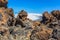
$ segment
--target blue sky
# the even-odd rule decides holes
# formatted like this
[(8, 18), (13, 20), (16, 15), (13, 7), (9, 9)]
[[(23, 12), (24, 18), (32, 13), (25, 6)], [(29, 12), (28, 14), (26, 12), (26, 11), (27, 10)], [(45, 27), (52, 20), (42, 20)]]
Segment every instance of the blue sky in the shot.
[(27, 11), (29, 13), (43, 13), (44, 11), (48, 11), (49, 12), (53, 10), (60, 10), (60, 0), (8, 0), (8, 6), (9, 8), (13, 8), (15, 13), (20, 11), (23, 10)]

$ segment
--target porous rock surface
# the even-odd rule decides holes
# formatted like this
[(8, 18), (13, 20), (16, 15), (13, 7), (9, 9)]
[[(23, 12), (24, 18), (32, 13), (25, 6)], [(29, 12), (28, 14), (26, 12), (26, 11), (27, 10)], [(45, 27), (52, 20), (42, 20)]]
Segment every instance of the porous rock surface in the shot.
[(0, 40), (60, 40), (60, 11), (58, 10), (54, 10), (50, 13), (46, 12), (43, 13), (42, 20), (38, 21), (32, 21), (31, 19), (27, 18), (28, 14), (26, 11), (22, 10), (18, 13), (17, 17), (14, 16), (14, 10), (12, 8), (8, 8), (7, 6), (8, 2), (8, 0), (0, 0)]

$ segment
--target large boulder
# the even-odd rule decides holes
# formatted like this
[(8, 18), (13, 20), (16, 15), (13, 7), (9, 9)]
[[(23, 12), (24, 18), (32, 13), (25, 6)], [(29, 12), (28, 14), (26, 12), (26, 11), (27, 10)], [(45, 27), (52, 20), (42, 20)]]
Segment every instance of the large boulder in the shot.
[(16, 19), (16, 24), (14, 25), (21, 25), (23, 28), (25, 26), (23, 22), (27, 19), (27, 11), (26, 13), (23, 9), (18, 15)]
[(53, 21), (55, 21), (55, 17), (51, 14), (47, 13), (49, 12), (44, 12), (43, 15), (42, 19), (42, 23), (47, 24)]
[(9, 36), (10, 32), (9, 33), (9, 28), (8, 27), (0, 26), (0, 35), (7, 37)]
[(10, 8), (8, 9), (7, 7), (6, 12), (7, 13), (9, 17), (7, 18), (9, 18), (8, 21), (8, 25), (10, 26), (14, 26), (15, 25), (15, 21), (16, 21), (14, 16), (14, 12), (12, 8)]
[(12, 28), (14, 29), (12, 33), (11, 34), (18, 40), (18, 39), (21, 40), (30, 40), (30, 36), (32, 31), (32, 29), (28, 29), (20, 27), (14, 27), (16, 28)]
[(41, 22), (39, 21), (33, 21), (33, 25), (32, 23), (33, 27), (32, 26), (33, 30), (36, 26), (37, 27), (41, 25)]
[(7, 8), (6, 11), (8, 14), (9, 15), (12, 17), (14, 17), (14, 12), (12, 8)]
[(0, 25), (4, 25), (7, 24), (8, 18), (8, 14), (6, 12), (5, 8), (0, 8)]
[(59, 40), (60, 40), (60, 29), (54, 29), (52, 34), (52, 38)]
[(27, 12), (23, 11), (25, 10), (20, 10), (22, 11), (18, 14), (17, 18), (24, 20), (26, 20), (28, 15)]
[(52, 29), (45, 27), (45, 24), (43, 27), (43, 25), (39, 28), (38, 26), (38, 29), (33, 30), (31, 36), (30, 35), (31, 39), (32, 40), (48, 40), (51, 35), (52, 35), (53, 29)]
[(0, 0), (0, 7), (4, 7), (7, 8), (8, 0)]
[(0, 25), (5, 25), (12, 26), (13, 25), (15, 20), (14, 15), (12, 10), (3, 8), (0, 8)]
[(53, 16), (55, 16), (59, 21), (60, 19), (60, 11), (59, 10), (55, 10), (51, 12)]

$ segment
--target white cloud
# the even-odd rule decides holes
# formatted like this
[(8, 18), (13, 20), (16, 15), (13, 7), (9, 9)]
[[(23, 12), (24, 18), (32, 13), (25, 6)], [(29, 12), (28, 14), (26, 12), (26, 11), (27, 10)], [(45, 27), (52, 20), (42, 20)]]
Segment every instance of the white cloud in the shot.
[(36, 20), (41, 18), (38, 17), (42, 16), (42, 14), (34, 13), (28, 13), (28, 17), (26, 17), (32, 20)]
[[(41, 18), (38, 17), (42, 16), (42, 14), (36, 13), (28, 13), (28, 17), (26, 17), (32, 20), (36, 20)], [(15, 14), (15, 17), (17, 17), (17, 14)]]
[(15, 16), (16, 18), (18, 14), (16, 12)]

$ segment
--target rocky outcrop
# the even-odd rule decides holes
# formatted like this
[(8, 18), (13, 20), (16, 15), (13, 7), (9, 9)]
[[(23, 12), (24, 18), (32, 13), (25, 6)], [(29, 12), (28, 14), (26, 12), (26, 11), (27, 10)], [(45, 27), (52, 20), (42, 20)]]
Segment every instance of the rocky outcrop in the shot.
[(1, 26), (0, 29), (0, 34), (4, 36), (7, 36), (7, 38), (10, 33), (9, 32), (9, 28), (7, 27)]
[(0, 0), (0, 7), (4, 7), (7, 8), (7, 6), (8, 0)]
[(7, 23), (8, 18), (8, 14), (6, 13), (5, 8), (0, 8), (0, 25), (6, 25)]
[(6, 9), (2, 7), (1, 9), (0, 7), (0, 25), (9, 25), (9, 26), (13, 25), (15, 20), (14, 16), (13, 11), (12, 9), (7, 9), (9, 8)]
[(59, 10), (55, 10), (50, 13), (46, 12), (43, 13), (42, 20), (38, 21), (33, 21), (28, 18), (27, 19), (28, 13), (27, 12), (23, 10), (19, 12), (16, 18), (14, 16), (14, 10), (12, 8), (8, 8), (7, 5), (8, 1), (6, 0), (0, 0), (0, 40), (60, 40), (60, 11)]
[(55, 10), (51, 12), (53, 16), (54, 16), (59, 20), (60, 20), (59, 16), (60, 18), (60, 11), (59, 10)]
[(22, 19), (23, 21), (26, 20), (28, 15), (27, 12), (26, 13), (23, 9), (18, 15), (17, 17), (18, 19)]
[(8, 15), (8, 20), (7, 24), (10, 26), (14, 26), (15, 25), (15, 21), (16, 21), (14, 16), (14, 12), (12, 8), (8, 8), (7, 7), (6, 12)]
[(16, 19), (16, 24), (14, 25), (22, 25), (20, 26), (25, 27), (24, 23), (25, 21), (26, 19), (27, 21), (27, 11), (26, 13), (23, 9), (18, 15)]
[(49, 12), (44, 12), (42, 19), (43, 24), (47, 24), (51, 22), (56, 20), (56, 19), (53, 15), (48, 13)]
[(8, 8), (7, 7), (6, 12), (9, 16), (14, 17), (14, 12), (12, 8)]
[[(31, 36), (30, 37), (31, 40), (60, 40), (59, 36), (60, 38), (59, 34), (60, 35), (59, 33), (60, 33), (59, 30), (60, 32), (60, 24), (59, 26), (60, 22), (59, 23), (60, 19), (59, 16), (60, 18), (60, 11), (58, 10), (54, 10), (56, 11), (53, 11), (49, 14), (48, 12), (44, 12), (43, 15), (40, 26), (36, 26), (32, 32)], [(35, 23), (35, 25), (36, 25), (36, 24)]]
[(48, 40), (50, 37), (53, 31), (53, 29), (51, 29), (44, 26), (46, 25), (41, 25), (39, 29), (35, 28), (37, 29), (33, 30), (31, 36), (31, 40)]

